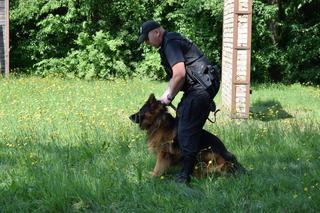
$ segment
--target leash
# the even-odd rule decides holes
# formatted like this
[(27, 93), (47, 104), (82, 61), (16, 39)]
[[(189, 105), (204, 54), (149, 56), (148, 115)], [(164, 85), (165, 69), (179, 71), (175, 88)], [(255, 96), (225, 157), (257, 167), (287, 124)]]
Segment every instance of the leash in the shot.
[[(216, 121), (216, 115), (220, 110), (221, 109), (217, 109), (214, 113), (214, 121), (212, 121), (208, 116), (207, 121), (208, 119), (211, 123), (215, 123)], [(170, 106), (173, 110), (177, 112), (177, 108), (171, 103), (167, 106)]]

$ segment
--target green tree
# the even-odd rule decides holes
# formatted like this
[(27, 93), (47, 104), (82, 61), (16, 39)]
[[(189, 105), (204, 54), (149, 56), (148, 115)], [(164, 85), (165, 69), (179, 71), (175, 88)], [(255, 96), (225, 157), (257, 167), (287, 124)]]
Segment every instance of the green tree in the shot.
[[(17, 0), (11, 0), (10, 4), (11, 60), (11, 67), (19, 72), (31, 71), (43, 75), (58, 75), (82, 78), (102, 78), (123, 77), (133, 75), (148, 75), (154, 78), (164, 78), (164, 74), (157, 52), (152, 48), (138, 45), (136, 41), (140, 24), (145, 20), (154, 19), (160, 22), (168, 30), (181, 32), (200, 47), (213, 63), (221, 64), (223, 1), (217, 0), (138, 0), (134, 1), (128, 0)], [(319, 67), (320, 40), (319, 29), (320, 17), (318, 0), (253, 0), (252, 48), (252, 80), (260, 82), (275, 81), (290, 82), (311, 82), (319, 84), (320, 80)]]

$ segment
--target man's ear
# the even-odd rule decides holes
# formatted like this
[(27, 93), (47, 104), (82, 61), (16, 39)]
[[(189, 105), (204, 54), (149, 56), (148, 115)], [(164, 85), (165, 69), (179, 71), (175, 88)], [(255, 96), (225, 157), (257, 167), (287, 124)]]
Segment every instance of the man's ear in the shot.
[(148, 102), (151, 103), (156, 102), (156, 99), (154, 94), (152, 93), (151, 93), (148, 99)]

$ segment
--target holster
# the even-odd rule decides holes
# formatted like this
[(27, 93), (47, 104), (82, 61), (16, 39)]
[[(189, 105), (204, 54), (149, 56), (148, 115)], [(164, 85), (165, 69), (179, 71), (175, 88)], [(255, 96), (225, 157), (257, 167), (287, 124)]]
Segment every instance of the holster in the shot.
[(214, 80), (218, 80), (218, 67), (215, 65), (208, 65), (200, 62), (200, 63), (195, 62), (190, 66), (186, 66), (186, 70), (189, 75), (206, 89), (207, 89), (211, 86), (214, 81)]

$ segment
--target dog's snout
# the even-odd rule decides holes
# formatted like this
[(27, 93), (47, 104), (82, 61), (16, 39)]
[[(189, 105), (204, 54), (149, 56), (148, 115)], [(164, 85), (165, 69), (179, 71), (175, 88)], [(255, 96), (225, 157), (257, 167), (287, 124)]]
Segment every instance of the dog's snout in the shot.
[(129, 118), (132, 122), (137, 123), (139, 123), (139, 115), (136, 113), (131, 115), (130, 114)]

